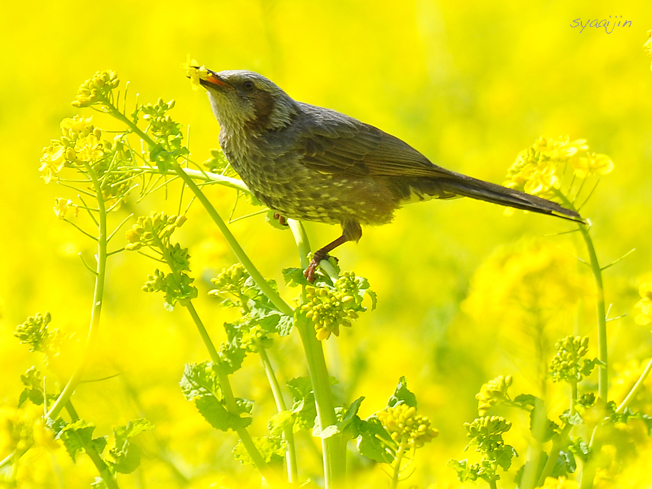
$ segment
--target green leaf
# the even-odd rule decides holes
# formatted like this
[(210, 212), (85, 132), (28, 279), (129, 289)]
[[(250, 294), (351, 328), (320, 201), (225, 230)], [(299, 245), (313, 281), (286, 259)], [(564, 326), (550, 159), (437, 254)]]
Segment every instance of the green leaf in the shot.
[[(281, 437), (273, 436), (266, 437), (253, 437), (254, 444), (262, 456), (266, 463), (278, 465), (284, 461), (285, 453), (285, 443), (283, 442)], [(252, 460), (247, 451), (240, 441), (233, 450), (234, 455), (236, 459), (241, 461), (241, 463), (249, 465), (254, 465)]]
[(305, 429), (311, 430), (315, 425), (315, 421), (317, 414), (316, 405), (312, 389), (312, 385), (309, 378), (305, 377), (298, 377), (287, 382), (288, 387), (292, 393), (294, 402), (291, 410), (295, 416), (294, 431)]
[[(79, 420), (67, 425), (60, 430), (56, 437), (62, 441), (73, 462), (76, 462), (76, 456), (80, 453), (85, 451), (85, 448), (90, 446), (93, 441), (92, 434), (95, 428), (93, 424), (83, 420)], [(102, 443), (100, 442), (95, 444), (98, 445)]]
[(357, 426), (360, 433), (358, 440), (357, 447), (360, 454), (379, 463), (392, 463), (395, 458), (396, 444), (376, 417), (372, 416), (366, 420), (362, 420)]
[(388, 402), (388, 406), (392, 407), (402, 402), (406, 404), (410, 407), (417, 407), (417, 403), (416, 396), (412, 392), (408, 390), (407, 386), (407, 382), (406, 377), (402, 376), (393, 394), (390, 398)]
[(206, 395), (195, 398), (194, 402), (198, 410), (210, 425), (219, 430), (226, 431), (229, 429), (235, 430), (246, 427), (252, 422), (252, 418), (248, 417), (241, 417), (235, 414), (229, 413), (222, 404), (212, 395)]
[[(203, 362), (198, 364), (189, 364), (185, 366), (183, 376), (180, 383), (183, 393), (187, 400), (194, 401), (196, 406), (200, 413), (214, 428), (225, 431), (229, 429), (237, 429), (248, 426), (251, 422), (251, 418), (244, 417), (228, 412), (222, 403), (222, 395), (215, 366), (210, 362)], [(240, 413), (251, 412), (252, 402), (239, 399), (235, 399)]]
[(281, 337), (288, 336), (291, 332), (294, 325), (294, 318), (291, 316), (282, 315), (280, 319), (277, 327), (278, 333)]
[(301, 285), (305, 286), (312, 285), (305, 277), (301, 268), (287, 268), (282, 270), (282, 272), (285, 282), (286, 286), (291, 287), (295, 287)]
[(494, 453), (494, 459), (497, 465), (502, 468), (506, 471), (510, 468), (512, 461), (513, 457), (517, 456), (517, 452), (512, 446), (508, 445), (504, 445), (497, 448)]
[(291, 429), (295, 422), (295, 416), (293, 412), (289, 411), (281, 411), (272, 416), (272, 417), (268, 423), (268, 430), (272, 436), (282, 436), (283, 432), (287, 429)]
[(350, 404), (346, 411), (342, 417), (341, 421), (338, 423), (342, 432), (357, 418), (359, 419), (357, 415), (359, 409), (362, 402), (365, 398), (361, 396)]
[(458, 478), (460, 482), (474, 481), (478, 480), (480, 468), (478, 464), (471, 464), (470, 467), (466, 459), (459, 461), (452, 459), (448, 461), (447, 466), (452, 468), (456, 471)]

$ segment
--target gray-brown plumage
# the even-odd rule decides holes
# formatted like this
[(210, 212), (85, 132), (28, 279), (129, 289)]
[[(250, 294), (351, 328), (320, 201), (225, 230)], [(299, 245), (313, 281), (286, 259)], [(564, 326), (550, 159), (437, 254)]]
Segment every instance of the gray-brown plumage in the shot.
[(334, 248), (347, 241), (358, 241), (362, 235), (361, 224), (379, 225), (389, 223), (395, 210), (403, 204), (414, 201), (462, 196), (582, 222), (580, 215), (550, 201), (518, 191), (476, 179), (439, 167), (403, 141), (372, 126), (335, 111), (295, 101), (271, 81), (256, 73), (247, 71), (225, 71), (218, 73), (209, 71), (209, 76), (199, 82), (207, 89), (212, 108), (221, 126), (220, 144), (229, 162), (258, 199), (278, 214), (288, 218), (338, 224), (343, 228), (342, 236), (317, 252), (305, 275), (312, 281), (317, 264)]

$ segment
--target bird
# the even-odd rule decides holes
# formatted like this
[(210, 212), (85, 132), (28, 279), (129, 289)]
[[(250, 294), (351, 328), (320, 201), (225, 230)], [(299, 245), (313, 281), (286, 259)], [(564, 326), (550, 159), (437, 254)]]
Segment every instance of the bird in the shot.
[(308, 281), (313, 282), (320, 261), (326, 259), (331, 251), (349, 241), (358, 241), (362, 235), (362, 225), (382, 225), (391, 222), (395, 210), (409, 202), (466, 197), (510, 207), (558, 217), (578, 222), (584, 222), (579, 213), (545, 199), (449, 170), (435, 164), (404, 141), (373, 126), (334, 110), (296, 101), (269, 79), (255, 72), (242, 70), (213, 71), (203, 67), (190, 67), (197, 70), (199, 84), (206, 89), (212, 110), (220, 126), (219, 143), (228, 161), (257, 199), (271, 209), (282, 224), (287, 218), (342, 225), (342, 235), (316, 251), (304, 274)]

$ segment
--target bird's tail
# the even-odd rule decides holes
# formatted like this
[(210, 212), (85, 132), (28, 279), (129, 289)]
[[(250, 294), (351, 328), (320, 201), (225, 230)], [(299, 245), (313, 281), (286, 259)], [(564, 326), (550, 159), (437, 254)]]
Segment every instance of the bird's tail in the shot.
[(450, 177), (441, 177), (436, 179), (437, 190), (447, 195), (453, 194), (472, 198), (510, 207), (559, 217), (577, 222), (585, 222), (576, 211), (565, 208), (557, 203), (532, 195), (516, 190), (480, 180), (464, 175), (451, 172)]

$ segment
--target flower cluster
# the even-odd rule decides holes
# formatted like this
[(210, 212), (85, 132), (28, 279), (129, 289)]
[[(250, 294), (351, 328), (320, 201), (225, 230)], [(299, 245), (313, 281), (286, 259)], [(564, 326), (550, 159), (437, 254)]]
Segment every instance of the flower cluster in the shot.
[(438, 435), (438, 431), (431, 427), (431, 423), (428, 418), (417, 414), (416, 407), (409, 406), (405, 403), (400, 403), (376, 413), (376, 416), (393, 440), (398, 444), (405, 443), (412, 448), (419, 448), (433, 439)]
[(588, 337), (575, 337), (570, 335), (556, 342), (557, 352), (551, 362), (549, 375), (554, 382), (565, 381), (571, 383), (580, 382), (585, 376), (589, 375), (596, 362), (595, 360), (582, 360), (584, 356), (588, 353)]
[(173, 232), (184, 224), (186, 220), (186, 215), (175, 216), (177, 215), (168, 216), (163, 212), (151, 212), (149, 216), (140, 216), (131, 229), (127, 231), (126, 236), (128, 243), (124, 248), (131, 251), (137, 250), (144, 246), (149, 246), (160, 247), (161, 243), (166, 243)]
[(641, 299), (636, 303), (636, 307), (642, 311), (636, 317), (636, 323), (643, 326), (652, 324), (652, 283), (644, 283), (639, 286), (639, 292)]
[(351, 320), (358, 318), (357, 312), (352, 308), (355, 306), (355, 300), (353, 296), (347, 294), (343, 291), (327, 287), (318, 288), (313, 286), (306, 286), (306, 297), (307, 301), (301, 308), (305, 315), (314, 322), (317, 339), (321, 341), (329, 338), (331, 334), (339, 336), (339, 330), (340, 326), (351, 327)]
[(116, 88), (119, 84), (119, 80), (115, 71), (97, 71), (93, 77), (89, 79), (80, 86), (75, 101), (71, 104), (76, 107), (89, 107), (93, 105), (103, 105), (102, 102), (108, 99), (112, 90)]
[(143, 113), (142, 119), (149, 123), (148, 131), (154, 135), (159, 137), (165, 135), (176, 135), (180, 133), (179, 125), (166, 113), (175, 106), (175, 101), (164, 102), (163, 99), (159, 98), (156, 104), (147, 104), (139, 106), (139, 111)]
[(66, 118), (61, 123), (62, 137), (57, 140), (52, 140), (50, 145), (43, 149), (43, 155), (40, 160), (41, 166), (39, 170), (47, 183), (66, 166), (75, 166), (81, 163), (95, 163), (104, 157), (105, 151), (110, 150), (112, 145), (109, 141), (101, 140), (101, 130), (92, 125), (92, 118), (86, 118), (78, 115), (71, 118)]
[(478, 451), (487, 452), (487, 453), (494, 452), (504, 446), (502, 435), (511, 429), (512, 424), (504, 418), (499, 416), (485, 416), (476, 419), (470, 423), (464, 423), (467, 430), (467, 435), (471, 440), (470, 445), (474, 445), (478, 446)]
[(22, 344), (27, 344), (31, 346), (30, 351), (38, 351), (50, 355), (57, 354), (61, 338), (61, 334), (59, 330), (50, 328), (51, 316), (47, 311), (44, 315), (39, 313), (34, 316), (30, 316), (25, 322), (17, 326), (14, 332), (14, 336), (19, 339)]
[(488, 410), (492, 407), (510, 399), (507, 392), (512, 383), (512, 377), (508, 375), (509, 376), (499, 376), (483, 385), (479, 393), (475, 397), (478, 401), (478, 412), (480, 416), (485, 416)]
[(611, 172), (614, 165), (607, 155), (589, 152), (589, 148), (585, 140), (570, 141), (568, 137), (550, 138), (540, 137), (531, 147), (521, 152), (514, 163), (508, 171), (507, 180), (503, 185), (531, 194), (535, 194), (544, 198), (551, 198), (555, 196), (555, 189), (559, 189), (561, 185), (560, 179), (566, 165), (570, 166), (577, 178), (585, 178), (591, 175), (602, 175)]

